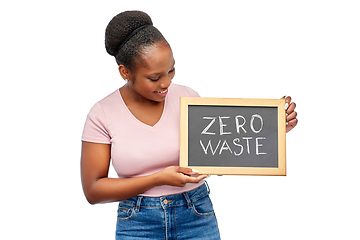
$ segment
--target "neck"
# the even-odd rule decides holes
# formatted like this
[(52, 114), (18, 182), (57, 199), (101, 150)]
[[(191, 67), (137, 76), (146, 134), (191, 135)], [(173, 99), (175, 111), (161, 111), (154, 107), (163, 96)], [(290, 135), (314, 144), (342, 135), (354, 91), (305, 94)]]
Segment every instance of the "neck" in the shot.
[(119, 90), (123, 99), (127, 106), (141, 105), (142, 106), (152, 106), (156, 105), (163, 104), (163, 102), (158, 102), (150, 100), (142, 96), (135, 91), (134, 90), (130, 85), (132, 84), (128, 82), (122, 87)]

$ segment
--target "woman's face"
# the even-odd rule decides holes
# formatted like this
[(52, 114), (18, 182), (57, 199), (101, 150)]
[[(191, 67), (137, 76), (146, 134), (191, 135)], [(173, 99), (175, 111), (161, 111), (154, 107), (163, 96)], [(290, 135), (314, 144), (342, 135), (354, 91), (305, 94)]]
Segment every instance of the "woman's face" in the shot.
[(167, 44), (161, 43), (157, 43), (145, 48), (141, 57), (141, 62), (135, 72), (131, 76), (129, 80), (129, 85), (137, 96), (138, 97), (148, 100), (158, 102), (164, 101), (166, 96), (168, 92), (168, 89), (175, 74), (175, 62), (171, 48)]

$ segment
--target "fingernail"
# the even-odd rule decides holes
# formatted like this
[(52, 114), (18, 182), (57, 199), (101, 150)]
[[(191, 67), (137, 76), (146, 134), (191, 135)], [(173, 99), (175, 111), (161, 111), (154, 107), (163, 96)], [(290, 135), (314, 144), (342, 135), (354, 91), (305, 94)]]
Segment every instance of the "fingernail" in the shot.
[(286, 111), (289, 105), (287, 102), (285, 105), (285, 109)]
[(192, 172), (197, 173), (198, 173), (200, 172), (194, 169), (192, 169)]
[(288, 125), (288, 122), (286, 122), (286, 125)]
[(211, 175), (208, 175), (205, 179), (211, 178), (210, 177)]

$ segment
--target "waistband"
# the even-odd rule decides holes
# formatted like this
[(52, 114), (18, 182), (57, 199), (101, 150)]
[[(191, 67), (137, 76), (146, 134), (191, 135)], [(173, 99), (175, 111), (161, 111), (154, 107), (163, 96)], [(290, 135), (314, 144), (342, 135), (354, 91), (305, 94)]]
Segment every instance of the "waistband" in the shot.
[(159, 197), (153, 197), (137, 196), (120, 202), (119, 204), (122, 204), (130, 206), (135, 207), (135, 211), (138, 212), (142, 208), (163, 208), (163, 209), (171, 207), (176, 206), (187, 204), (189, 208), (192, 208), (194, 202), (210, 194), (210, 190), (206, 181), (205, 183), (199, 187), (193, 190), (179, 194)]

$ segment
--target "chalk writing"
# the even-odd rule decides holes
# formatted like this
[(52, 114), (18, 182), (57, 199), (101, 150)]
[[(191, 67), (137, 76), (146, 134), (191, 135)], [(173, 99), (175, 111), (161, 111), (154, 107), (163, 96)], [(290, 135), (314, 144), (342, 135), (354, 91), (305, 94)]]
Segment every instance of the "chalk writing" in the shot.
[[(214, 155), (217, 154), (221, 155), (224, 151), (235, 155), (236, 156), (241, 156), (244, 152), (244, 148), (246, 149), (245, 153), (251, 154), (251, 149), (250, 145), (255, 145), (255, 155), (263, 155), (268, 153), (262, 151), (263, 144), (264, 143), (260, 141), (266, 140), (266, 137), (262, 136), (257, 137), (247, 136), (240, 137), (242, 138), (237, 137), (233, 139), (230, 145), (226, 139), (222, 140), (222, 139), (214, 141), (213, 143), (211, 139), (205, 143), (200, 138), (199, 142), (201, 147), (205, 154), (210, 154)], [(218, 118), (219, 130), (219, 136), (232, 134), (229, 124), (230, 116), (204, 116), (202, 120), (211, 120), (206, 126), (201, 133), (203, 135), (216, 135), (216, 132), (210, 132), (209, 129), (213, 126)], [(249, 127), (251, 131), (255, 134), (259, 134), (262, 130), (264, 125), (264, 121), (260, 114), (253, 114), (251, 117)], [(243, 134), (247, 134), (249, 130), (246, 130), (245, 125), (247, 122), (245, 117), (241, 115), (237, 115), (234, 119), (236, 132), (238, 135)], [(254, 122), (258, 118), (258, 123), (255, 130)]]

